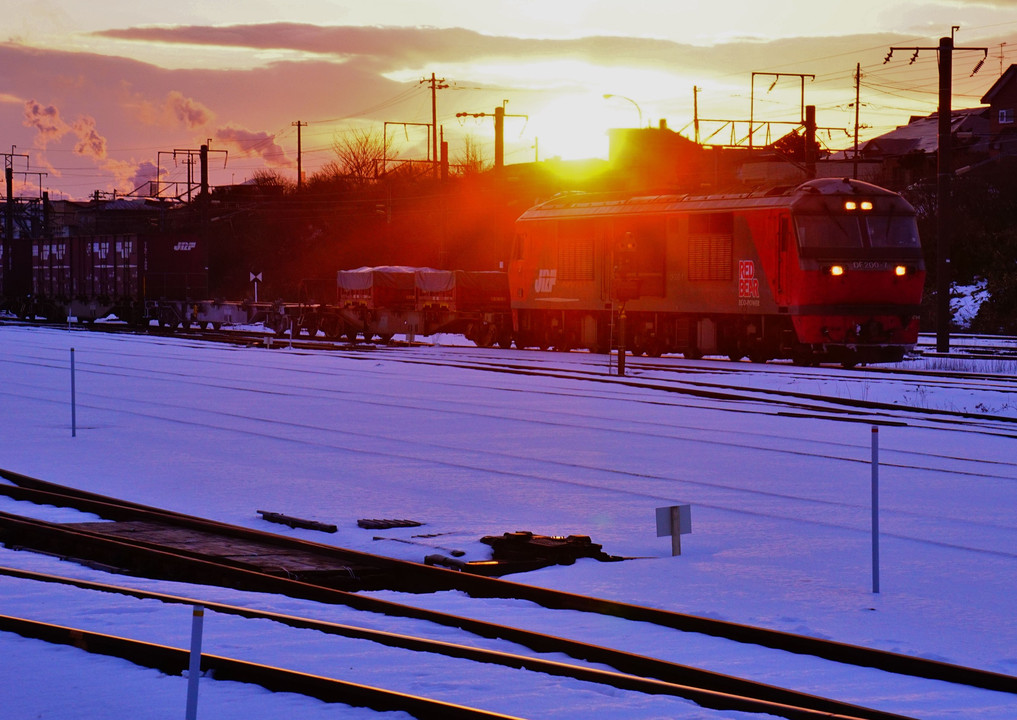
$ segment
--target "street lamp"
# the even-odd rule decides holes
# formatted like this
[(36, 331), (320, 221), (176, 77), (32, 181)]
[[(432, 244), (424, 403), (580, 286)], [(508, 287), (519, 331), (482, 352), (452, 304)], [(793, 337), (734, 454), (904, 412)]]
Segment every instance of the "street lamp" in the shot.
[(640, 106), (632, 99), (628, 97), (614, 94), (604, 94), (603, 97), (606, 100), (614, 98), (617, 98), (625, 100), (633, 104), (637, 110), (639, 114), (639, 127), (641, 128), (643, 125), (643, 115)]

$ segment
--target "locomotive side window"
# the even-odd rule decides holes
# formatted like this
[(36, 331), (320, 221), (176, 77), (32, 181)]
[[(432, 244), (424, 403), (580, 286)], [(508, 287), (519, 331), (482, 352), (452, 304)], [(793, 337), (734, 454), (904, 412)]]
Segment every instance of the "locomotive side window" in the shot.
[(521, 260), (524, 256), (524, 244), (527, 236), (521, 233), (516, 233), (513, 240), (511, 251), (511, 259), (516, 261)]
[(690, 215), (689, 220), (689, 281), (731, 280), (733, 271), (733, 213), (706, 213)]
[(615, 248), (624, 247), (629, 248), (625, 254), (626, 275), (632, 280), (638, 281), (640, 296), (663, 296), (665, 291), (664, 279), (665, 273), (666, 219), (660, 215), (656, 217), (636, 217), (619, 219), (610, 228), (610, 245)]

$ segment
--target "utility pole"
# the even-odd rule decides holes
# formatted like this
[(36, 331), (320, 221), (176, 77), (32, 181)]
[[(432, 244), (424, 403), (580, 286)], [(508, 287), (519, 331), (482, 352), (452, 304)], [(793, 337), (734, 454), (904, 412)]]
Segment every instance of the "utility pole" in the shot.
[(696, 145), (700, 144), (700, 130), (698, 108), (698, 100), (699, 88), (695, 86), (693, 87), (694, 103), (694, 138)]
[(430, 79), (421, 79), (420, 84), (430, 84), (432, 103), (432, 158), (434, 165), (434, 176), (437, 180), (439, 176), (437, 110), (437, 90), (446, 89), (449, 87), (444, 78), (437, 79), (435, 73), (432, 72)]
[(813, 104), (805, 107), (805, 158), (806, 170), (808, 179), (815, 179), (816, 175), (816, 166), (817, 154), (815, 150), (816, 146), (816, 108)]
[(854, 137), (853, 172), (853, 178), (858, 180), (858, 165), (859, 143), (859, 117), (860, 95), (860, 63), (856, 63), (855, 86), (856, 91), (855, 106)]
[(16, 243), (14, 236), (14, 219), (16, 207), (13, 190), (14, 163), (16, 158), (25, 158), (27, 169), (29, 155), (15, 153), (16, 146), (12, 145), (10, 153), (3, 153), (5, 161), (5, 201), (3, 249), (3, 286), (4, 294), (11, 297), (23, 297), (31, 294), (31, 243), (25, 238), (20, 238)]
[(194, 155), (198, 156), (200, 166), (199, 171), (199, 199), (209, 194), (208, 168), (208, 154), (211, 152), (224, 154), (224, 169), (228, 160), (228, 150), (210, 150), (208, 143), (202, 145), (197, 149), (173, 149), (172, 154), (175, 161), (178, 153), (185, 155), (184, 162), (188, 167), (187, 192), (188, 201), (191, 201), (191, 193), (194, 184), (193, 175)]
[(941, 37), (937, 47), (891, 47), (883, 63), (889, 62), (895, 50), (912, 50), (913, 54), (909, 64), (914, 64), (921, 50), (934, 50), (938, 51), (939, 73), (938, 141), (937, 166), (937, 352), (944, 353), (949, 352), (950, 340), (950, 290), (952, 277), (950, 263), (952, 226), (951, 221), (952, 201), (951, 197), (953, 172), (952, 165), (952, 55), (955, 50), (972, 51), (983, 51), (983, 57), (976, 66), (972, 75), (979, 70), (988, 54), (988, 48), (967, 48), (954, 46), (953, 34), (960, 26), (952, 26), (950, 37)]
[[(497, 107), (493, 115), (495, 122), (495, 135), (494, 168), (497, 173), (504, 167), (504, 119), (507, 117), (518, 117), (528, 119), (528, 115), (507, 114), (505, 111), (505, 106), (509, 100), (504, 100), (501, 106)], [(483, 112), (477, 113), (471, 113), (461, 112), (456, 114), (457, 118), (471, 117), (478, 118), (483, 118), (489, 115)]]
[(302, 187), (303, 176), (302, 165), (301, 127), (307, 126), (307, 122), (295, 121), (290, 124), (297, 127), (297, 190), (299, 191)]

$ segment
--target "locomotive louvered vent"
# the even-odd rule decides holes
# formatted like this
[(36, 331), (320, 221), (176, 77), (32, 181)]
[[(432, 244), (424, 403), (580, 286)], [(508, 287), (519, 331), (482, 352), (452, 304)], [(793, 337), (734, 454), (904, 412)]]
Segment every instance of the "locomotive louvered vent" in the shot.
[(575, 220), (560, 223), (558, 229), (558, 281), (592, 281), (594, 277), (594, 239), (596, 227), (595, 222), (588, 220)]
[(728, 213), (713, 213), (690, 216), (689, 237), (689, 281), (728, 280), (732, 279), (733, 217)]

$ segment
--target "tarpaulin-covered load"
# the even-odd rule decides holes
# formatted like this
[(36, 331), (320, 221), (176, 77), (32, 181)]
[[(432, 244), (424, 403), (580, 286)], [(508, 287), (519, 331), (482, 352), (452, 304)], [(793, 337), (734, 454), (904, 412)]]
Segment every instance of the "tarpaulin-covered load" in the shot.
[(430, 310), (439, 309), (450, 309), (454, 307), (456, 298), (456, 273), (452, 271), (425, 269), (417, 269), (415, 280), (418, 296), (418, 309)]
[(369, 309), (408, 310), (414, 309), (416, 304), (416, 277), (417, 269), (409, 267), (393, 266), (381, 266), (377, 267), (364, 267), (353, 270), (339, 271), (337, 278), (339, 303), (345, 307), (365, 307)]
[(484, 312), (497, 312), (509, 310), (509, 291), (507, 273), (498, 271), (461, 271), (455, 271), (456, 297), (456, 307), (459, 311)]
[(347, 308), (360, 307), (376, 310), (404, 311), (441, 309), (462, 312), (479, 312), (508, 311), (508, 285), (506, 273), (495, 271), (454, 271), (396, 266), (379, 266), (340, 271), (337, 277), (340, 304)]

